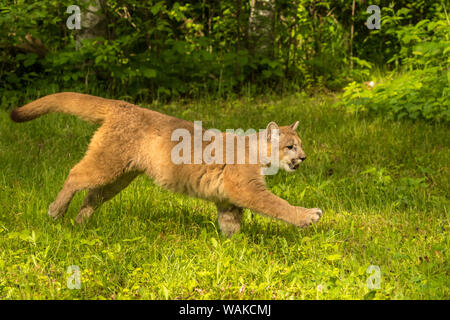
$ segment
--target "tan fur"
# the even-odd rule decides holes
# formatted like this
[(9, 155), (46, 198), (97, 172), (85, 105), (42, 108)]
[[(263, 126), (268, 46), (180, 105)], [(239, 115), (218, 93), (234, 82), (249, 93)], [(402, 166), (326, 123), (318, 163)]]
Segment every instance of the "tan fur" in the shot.
[[(240, 230), (243, 208), (247, 208), (268, 216), (282, 220), (300, 227), (304, 227), (318, 221), (323, 213), (319, 208), (309, 209), (294, 206), (270, 192), (266, 187), (264, 177), (261, 173), (262, 164), (174, 164), (171, 159), (171, 151), (178, 142), (170, 140), (174, 129), (185, 128), (193, 135), (194, 124), (190, 122), (133, 105), (123, 101), (112, 100), (76, 93), (59, 93), (44, 97), (12, 111), (11, 118), (17, 122), (27, 121), (51, 112), (61, 112), (76, 115), (86, 120), (102, 124), (93, 136), (84, 158), (72, 168), (62, 189), (53, 203), (49, 206), (49, 215), (55, 218), (61, 217), (66, 211), (71, 200), (77, 191), (89, 190), (76, 220), (80, 223), (86, 220), (103, 202), (112, 198), (131, 183), (137, 175), (144, 173), (164, 188), (215, 202), (218, 209), (218, 220), (220, 229), (224, 235), (229, 236)], [(280, 133), (279, 153), (280, 167), (288, 171), (294, 171), (305, 157), (301, 145), (301, 141), (296, 132), (298, 121), (291, 126), (279, 127)], [(279, 128), (272, 121), (267, 128)], [(208, 145), (204, 141), (203, 149)], [(294, 148), (288, 149), (293, 144)]]

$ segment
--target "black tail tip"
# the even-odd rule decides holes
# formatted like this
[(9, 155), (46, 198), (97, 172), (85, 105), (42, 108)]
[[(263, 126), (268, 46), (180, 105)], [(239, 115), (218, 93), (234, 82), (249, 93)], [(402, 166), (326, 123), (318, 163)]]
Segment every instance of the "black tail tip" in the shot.
[(10, 116), (11, 120), (15, 122), (23, 122), (27, 120), (23, 118), (22, 118), (19, 113), (18, 109), (15, 109), (11, 111)]

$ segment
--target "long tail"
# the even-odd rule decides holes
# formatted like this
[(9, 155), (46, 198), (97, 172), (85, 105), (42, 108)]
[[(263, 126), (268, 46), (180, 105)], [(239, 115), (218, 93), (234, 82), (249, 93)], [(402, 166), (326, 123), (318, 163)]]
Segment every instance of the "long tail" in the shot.
[(12, 111), (10, 115), (11, 119), (16, 122), (22, 122), (29, 121), (51, 112), (60, 112), (75, 115), (87, 121), (98, 123), (102, 123), (105, 119), (110, 111), (117, 105), (121, 103), (126, 105), (126, 102), (115, 100), (106, 99), (90, 95), (70, 92), (64, 92), (46, 96), (36, 100)]

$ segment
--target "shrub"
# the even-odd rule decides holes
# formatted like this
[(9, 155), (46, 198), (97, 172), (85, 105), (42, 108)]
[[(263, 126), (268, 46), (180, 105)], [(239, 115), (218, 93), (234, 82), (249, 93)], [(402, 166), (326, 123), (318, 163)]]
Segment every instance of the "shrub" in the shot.
[[(378, 113), (382, 113), (394, 118), (423, 119), (440, 122), (450, 122), (450, 90), (449, 86), (450, 76), (450, 62), (449, 58), (450, 46), (449, 36), (450, 32), (450, 25), (444, 17), (438, 17), (434, 20), (423, 20), (414, 25), (398, 26), (394, 28), (388, 27), (395, 18), (392, 17), (385, 19), (386, 29), (386, 34), (395, 35), (402, 48), (388, 61), (403, 65), (393, 72), (374, 87), (352, 82), (345, 88), (341, 103), (351, 111), (368, 111)], [(409, 11), (402, 9), (396, 15), (405, 15)]]

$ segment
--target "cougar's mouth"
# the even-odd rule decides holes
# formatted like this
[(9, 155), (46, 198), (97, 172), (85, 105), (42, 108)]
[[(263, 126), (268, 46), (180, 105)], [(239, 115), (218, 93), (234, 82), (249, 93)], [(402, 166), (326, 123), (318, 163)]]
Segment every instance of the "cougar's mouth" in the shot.
[(297, 170), (299, 166), (299, 163), (295, 163), (297, 164), (289, 164), (289, 168), (292, 170)]

